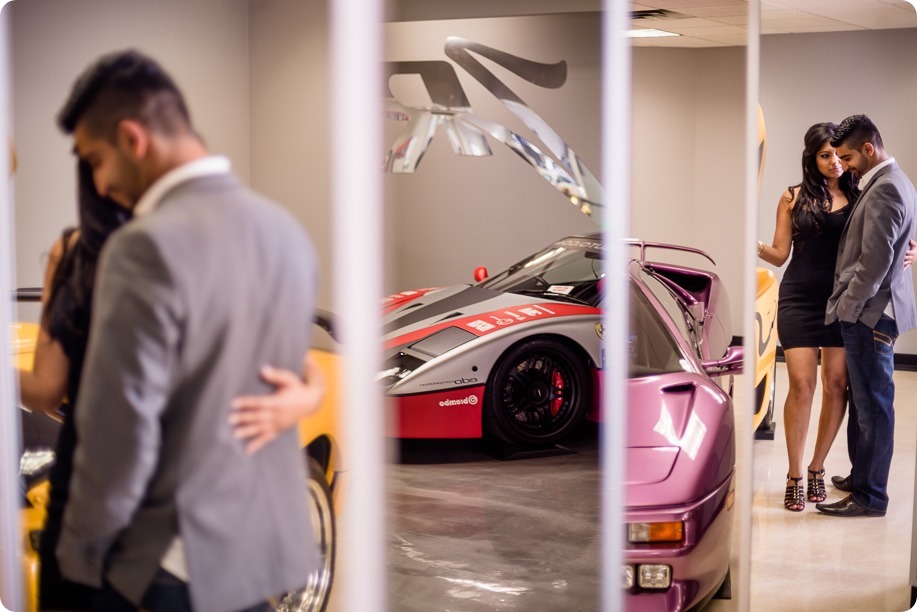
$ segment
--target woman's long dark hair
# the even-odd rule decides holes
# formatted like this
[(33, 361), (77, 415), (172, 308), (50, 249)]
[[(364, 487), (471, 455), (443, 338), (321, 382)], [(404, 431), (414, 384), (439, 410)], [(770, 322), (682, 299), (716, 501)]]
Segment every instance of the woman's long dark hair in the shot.
[[(824, 223), (824, 215), (831, 210), (833, 198), (828, 189), (827, 180), (818, 168), (817, 156), (822, 147), (831, 140), (838, 128), (834, 123), (827, 122), (813, 125), (807, 131), (804, 138), (804, 148), (802, 156), (802, 183), (788, 188), (792, 196), (799, 191), (792, 214), (793, 229), (797, 229), (807, 222), (813, 225), (816, 233), (820, 232)], [(845, 171), (839, 179), (839, 187), (851, 204), (855, 202), (859, 194), (859, 190), (851, 174)]]
[(70, 237), (74, 228), (69, 228), (63, 235), (63, 251), (55, 273), (52, 279), (47, 301), (43, 310), (42, 322), (54, 338), (60, 340), (58, 336), (67, 335), (70, 344), (76, 345), (81, 350), (85, 348), (91, 314), (92, 298), (100, 252), (108, 237), (131, 217), (131, 212), (110, 199), (100, 196), (95, 188), (90, 167), (85, 161), (79, 161), (77, 174), (78, 196), (78, 236), (72, 247)]

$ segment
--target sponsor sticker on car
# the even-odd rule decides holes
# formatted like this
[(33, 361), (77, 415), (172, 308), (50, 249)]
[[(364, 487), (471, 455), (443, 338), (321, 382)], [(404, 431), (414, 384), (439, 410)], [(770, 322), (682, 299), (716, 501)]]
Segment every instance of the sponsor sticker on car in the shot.
[(477, 336), (483, 336), (493, 333), (498, 330), (512, 327), (538, 319), (542, 320), (556, 317), (582, 315), (594, 315), (600, 313), (600, 309), (576, 304), (540, 303), (516, 307), (509, 310), (494, 311), (480, 315), (476, 315), (431, 326), (389, 339), (385, 343), (385, 350), (419, 340), (445, 328), (454, 327), (466, 329)]

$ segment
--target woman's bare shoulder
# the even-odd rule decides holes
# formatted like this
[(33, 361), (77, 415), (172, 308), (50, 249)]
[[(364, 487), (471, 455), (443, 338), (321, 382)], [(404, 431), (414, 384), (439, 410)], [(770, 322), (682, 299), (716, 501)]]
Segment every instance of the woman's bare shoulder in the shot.
[(781, 196), (779, 203), (788, 212), (792, 211), (796, 202), (798, 194), (798, 188), (787, 188)]
[(50, 250), (49, 257), (52, 261), (58, 262), (65, 252), (75, 246), (79, 236), (79, 231), (78, 229), (58, 237), (52, 245)]

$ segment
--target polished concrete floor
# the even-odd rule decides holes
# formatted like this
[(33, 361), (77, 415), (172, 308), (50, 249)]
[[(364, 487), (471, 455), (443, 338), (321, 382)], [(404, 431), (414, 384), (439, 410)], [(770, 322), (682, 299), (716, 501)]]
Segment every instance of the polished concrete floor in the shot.
[[(782, 507), (787, 466), (785, 446), (780, 420), (786, 388), (785, 363), (778, 365), (778, 426), (776, 439), (772, 443), (754, 442), (754, 483), (751, 576), (751, 609), (774, 611), (876, 611), (899, 612), (910, 608), (910, 585), (911, 541), (917, 443), (917, 372), (896, 372), (896, 417), (895, 448), (889, 482), (890, 505), (886, 517), (845, 519), (820, 515), (810, 503), (802, 513), (790, 513)], [(847, 475), (850, 464), (846, 453), (845, 421), (826, 462), (827, 475)], [(806, 461), (810, 458), (814, 447), (817, 416), (817, 405), (813, 412), (807, 444)], [(828, 482), (828, 501), (838, 500), (847, 495), (833, 488)], [(723, 602), (714, 602), (712, 610), (732, 610)]]
[(401, 462), (392, 468), (389, 483), (390, 548), (389, 583), (391, 609), (401, 611), (462, 610), (547, 610), (596, 609), (598, 605), (599, 529), (599, 480), (597, 438), (594, 432), (579, 436), (568, 445), (575, 453), (550, 457), (501, 460), (487, 454), (479, 445), (464, 443), (402, 443)]
[[(558, 611), (599, 609), (599, 458), (596, 432), (588, 427), (566, 445), (574, 453), (505, 460), (496, 457), (475, 441), (412, 441), (399, 444), (399, 458), (388, 465), (388, 609), (398, 612), (519, 610)], [(820, 515), (811, 503), (802, 514), (786, 512), (782, 505), (786, 459), (781, 421), (786, 385), (785, 365), (779, 363), (777, 381), (776, 440), (753, 442), (754, 466), (750, 609), (772, 611), (900, 611), (909, 609), (911, 528), (917, 448), (917, 373), (897, 372), (897, 407), (896, 449), (891, 474), (891, 505), (885, 518), (839, 519)], [(843, 431), (827, 460), (828, 475), (845, 474), (848, 469)], [(349, 575), (341, 559), (330, 611), (342, 611), (340, 589), (360, 587)], [(737, 595), (731, 600), (713, 600), (707, 610), (723, 612), (739, 609)], [(815, 407), (807, 451), (811, 455), (818, 412)], [(733, 574), (743, 562), (735, 536)], [(829, 501), (842, 496), (829, 485)], [(341, 524), (340, 537), (347, 538), (346, 525)]]

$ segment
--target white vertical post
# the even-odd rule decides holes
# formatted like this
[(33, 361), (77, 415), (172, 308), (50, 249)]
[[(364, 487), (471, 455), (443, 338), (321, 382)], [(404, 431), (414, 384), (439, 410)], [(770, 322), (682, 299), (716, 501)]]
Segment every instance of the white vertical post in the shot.
[(382, 275), (382, 79), (381, 75), (383, 0), (329, 0), (331, 39), (331, 121), (334, 284), (334, 308), (340, 316), (343, 351), (342, 390), (349, 483), (341, 524), (345, 531), (340, 559), (343, 563), (343, 610), (371, 612), (387, 608), (386, 567), (386, 516), (384, 407), (380, 390), (374, 381), (380, 364)]
[[(10, 86), (9, 10), (0, 12), (0, 592), (3, 606), (13, 610), (23, 610), (21, 566), (22, 543), (19, 524), (19, 501), (21, 494), (18, 481), (18, 462), (20, 442), (20, 428), (19, 415), (14, 396), (17, 392), (13, 375), (11, 350), (10, 325), (12, 318), (11, 298), (14, 256), (12, 234), (12, 192), (10, 148), (12, 133)], [(0, 10), (6, 3), (0, 0)]]
[(910, 581), (909, 579), (910, 589), (909, 600), (912, 606), (911, 610), (917, 609), (917, 471), (915, 471), (915, 494), (913, 500), (912, 527), (911, 557), (910, 562)]
[(602, 611), (617, 612), (625, 609), (621, 580), (624, 545), (624, 487), (627, 416), (627, 386), (628, 368), (626, 346), (628, 329), (629, 283), (626, 266), (627, 252), (624, 241), (629, 231), (631, 133), (630, 129), (631, 71), (630, 40), (624, 35), (630, 24), (629, 3), (618, 0), (603, 0), (602, 67), (602, 180), (605, 185), (615, 185), (614, 190), (607, 191), (607, 201), (603, 202), (601, 223), (605, 256), (603, 262), (607, 290), (603, 315), (605, 331), (603, 343), (603, 408), (604, 421), (600, 446), (601, 464), (601, 512), (602, 522), (601, 591)]
[(745, 193), (744, 274), (742, 309), (743, 333), (745, 350), (743, 383), (741, 388), (743, 403), (737, 415), (737, 501), (739, 525), (738, 555), (739, 559), (737, 588), (733, 590), (739, 612), (746, 612), (750, 609), (751, 593), (751, 540), (753, 500), (753, 415), (750, 408), (755, 404), (754, 378), (756, 349), (753, 345), (755, 335), (754, 306), (757, 294), (756, 255), (753, 249), (757, 236), (758, 180), (759, 169), (758, 148), (759, 61), (760, 57), (760, 0), (748, 0), (748, 22), (746, 64), (745, 137), (744, 145), (745, 157), (744, 187)]

